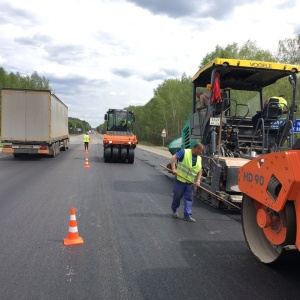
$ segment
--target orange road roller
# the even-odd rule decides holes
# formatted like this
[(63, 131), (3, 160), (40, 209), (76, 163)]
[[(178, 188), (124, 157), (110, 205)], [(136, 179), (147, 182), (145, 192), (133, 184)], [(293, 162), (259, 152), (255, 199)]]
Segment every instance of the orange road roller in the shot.
[(251, 251), (258, 260), (266, 264), (270, 264), (280, 260), (288, 255), (293, 251), (300, 251), (300, 150), (295, 149), (286, 151), (266, 154), (253, 159), (240, 168), (238, 182), (239, 188), (243, 194), (242, 207), (241, 211), (243, 230), (246, 241)]

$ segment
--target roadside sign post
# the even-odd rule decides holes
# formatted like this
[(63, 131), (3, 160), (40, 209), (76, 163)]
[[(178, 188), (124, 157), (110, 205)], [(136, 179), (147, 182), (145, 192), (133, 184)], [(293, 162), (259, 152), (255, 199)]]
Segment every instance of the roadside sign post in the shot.
[(164, 140), (166, 136), (166, 131), (167, 130), (163, 129), (161, 135), (163, 139), (163, 148), (164, 146)]

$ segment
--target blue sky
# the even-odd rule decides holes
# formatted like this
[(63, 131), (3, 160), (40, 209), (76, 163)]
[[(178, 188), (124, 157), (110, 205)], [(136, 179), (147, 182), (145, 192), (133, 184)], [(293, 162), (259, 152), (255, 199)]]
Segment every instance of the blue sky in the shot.
[(180, 78), (184, 72), (191, 77), (198, 69), (201, 59), (208, 53), (214, 51), (216, 45), (225, 46), (236, 41), (241, 47), (247, 40), (256, 41), (258, 47), (276, 52), (279, 40), (293, 38), (300, 33), (300, 1), (294, 0), (209, 0), (86, 0), (0, 0), (0, 64), (7, 72), (18, 72), (25, 75), (31, 75), (34, 71), (50, 80), (50, 84), (55, 94), (69, 106), (69, 116), (86, 120), (94, 127), (104, 122), (104, 113), (110, 108), (121, 108), (131, 105), (145, 105), (153, 96), (153, 90), (167, 78)]

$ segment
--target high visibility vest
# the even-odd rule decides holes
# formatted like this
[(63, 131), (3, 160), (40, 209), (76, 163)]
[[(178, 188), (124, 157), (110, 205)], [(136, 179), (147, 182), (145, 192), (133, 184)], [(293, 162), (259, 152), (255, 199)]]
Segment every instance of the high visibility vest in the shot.
[(86, 142), (89, 142), (90, 138), (89, 140), (89, 135), (84, 135), (83, 139), (85, 143)]
[(287, 101), (282, 97), (270, 97), (273, 99), (278, 99), (279, 103), (279, 106), (284, 109), (285, 108), (287, 107)]
[(183, 179), (181, 176), (182, 176), (192, 182), (194, 182), (196, 178), (197, 174), (198, 174), (202, 167), (202, 158), (199, 156), (197, 156), (197, 160), (195, 166), (192, 166), (192, 150), (190, 149), (185, 149), (185, 152), (184, 157), (182, 162), (178, 162), (177, 170), (177, 174), (180, 175), (180, 176), (177, 176), (177, 180), (183, 182), (187, 182), (187, 180)]

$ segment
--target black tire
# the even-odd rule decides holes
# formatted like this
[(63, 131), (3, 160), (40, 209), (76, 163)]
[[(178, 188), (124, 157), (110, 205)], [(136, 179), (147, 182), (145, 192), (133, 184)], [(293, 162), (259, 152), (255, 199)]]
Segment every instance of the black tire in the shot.
[(125, 163), (127, 159), (127, 155), (128, 151), (127, 148), (121, 148), (120, 154), (120, 158), (122, 163)]
[(61, 147), (61, 151), (66, 151), (67, 147), (66, 143), (67, 144), (66, 140), (65, 139), (63, 142), (63, 147)]
[(107, 147), (105, 148), (104, 149), (104, 160), (106, 163), (111, 161), (111, 154), (112, 150), (111, 152), (111, 147)]
[(242, 203), (242, 211), (241, 211), (244, 236), (249, 247), (254, 256), (260, 261), (266, 264), (271, 264), (287, 258), (294, 251), (286, 251), (285, 246), (295, 244), (296, 234), (296, 219), (294, 203), (291, 201), (287, 201), (284, 208), (281, 212), (275, 213), (282, 223), (282, 229), (286, 228), (286, 233), (284, 241), (280, 244), (276, 244), (276, 245), (269, 240), (264, 231), (257, 223), (257, 211), (256, 200), (255, 200), (248, 196), (244, 195)]
[(129, 148), (128, 151), (128, 163), (133, 164), (134, 162), (134, 149), (133, 148)]
[(112, 150), (112, 162), (114, 162), (114, 163), (118, 161), (119, 157), (119, 148), (115, 147), (113, 147)]

